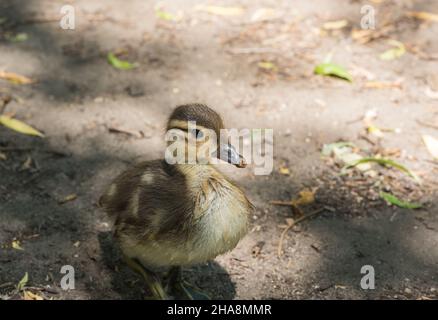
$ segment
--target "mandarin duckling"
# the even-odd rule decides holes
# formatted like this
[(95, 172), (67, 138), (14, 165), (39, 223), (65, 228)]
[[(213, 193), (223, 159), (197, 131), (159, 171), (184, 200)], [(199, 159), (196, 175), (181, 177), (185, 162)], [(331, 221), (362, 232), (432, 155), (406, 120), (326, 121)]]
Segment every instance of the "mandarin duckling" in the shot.
[[(211, 164), (218, 158), (242, 168), (247, 164), (230, 143), (219, 142), (220, 130), (224, 128), (222, 118), (209, 107), (199, 104), (178, 106), (168, 118), (167, 129), (179, 135), (182, 148), (187, 153), (193, 146), (187, 141), (194, 139), (196, 161), (171, 164), (166, 159), (149, 161), (135, 165), (118, 176), (110, 185), (99, 201), (100, 205), (114, 221), (114, 237), (120, 248), (129, 267), (142, 275), (154, 298), (159, 299), (168, 299), (171, 295), (167, 292), (172, 290), (190, 299), (204, 299), (208, 297), (182, 280), (180, 267), (203, 263), (233, 249), (247, 232), (249, 217), (254, 208), (241, 189), (229, 180)], [(166, 286), (162, 284), (154, 269), (169, 268)], [(214, 132), (216, 139), (204, 139), (208, 132)], [(213, 147), (215, 152), (206, 155), (204, 147)], [(195, 130), (190, 126), (195, 122)]]

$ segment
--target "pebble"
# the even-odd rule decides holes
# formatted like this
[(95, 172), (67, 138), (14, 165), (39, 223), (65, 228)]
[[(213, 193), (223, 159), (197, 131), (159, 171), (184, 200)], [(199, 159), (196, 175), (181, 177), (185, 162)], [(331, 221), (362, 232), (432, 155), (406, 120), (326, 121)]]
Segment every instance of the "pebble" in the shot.
[(144, 89), (142, 86), (134, 84), (127, 87), (126, 89), (128, 93), (131, 97), (139, 97), (144, 95), (145, 94)]

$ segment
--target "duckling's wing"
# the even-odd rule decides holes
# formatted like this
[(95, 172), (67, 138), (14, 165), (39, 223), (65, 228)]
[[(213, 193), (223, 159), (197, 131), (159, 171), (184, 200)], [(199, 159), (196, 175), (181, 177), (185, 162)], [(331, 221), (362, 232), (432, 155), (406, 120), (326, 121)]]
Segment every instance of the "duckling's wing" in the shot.
[(129, 206), (134, 193), (137, 188), (143, 172), (150, 166), (154, 164), (146, 161), (125, 171), (115, 178), (100, 198), (99, 201), (99, 206), (105, 210), (112, 219), (117, 219), (118, 215), (123, 214)]
[(194, 203), (189, 197), (184, 176), (178, 171), (163, 161), (156, 160), (141, 163), (127, 170), (117, 177), (108, 188), (99, 201), (101, 206), (115, 222), (116, 233), (127, 231), (136, 234), (136, 238), (144, 238), (162, 235), (180, 237), (186, 233)]

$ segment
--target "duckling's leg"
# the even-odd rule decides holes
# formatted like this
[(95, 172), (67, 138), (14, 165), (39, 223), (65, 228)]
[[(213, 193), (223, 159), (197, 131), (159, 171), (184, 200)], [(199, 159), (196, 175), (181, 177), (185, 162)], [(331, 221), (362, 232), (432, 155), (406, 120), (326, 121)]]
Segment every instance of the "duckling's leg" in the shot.
[(181, 296), (185, 299), (192, 300), (210, 300), (210, 297), (206, 294), (196, 289), (191, 285), (182, 279), (182, 268), (179, 266), (171, 268), (168, 274), (167, 284), (166, 288), (170, 289), (174, 293), (178, 294), (178, 297)]
[(134, 259), (124, 256), (124, 260), (130, 268), (140, 274), (144, 279), (148, 287), (152, 294), (154, 299), (160, 300), (164, 300), (168, 299), (168, 297), (164, 290), (158, 277), (151, 271), (146, 269), (138, 260)]

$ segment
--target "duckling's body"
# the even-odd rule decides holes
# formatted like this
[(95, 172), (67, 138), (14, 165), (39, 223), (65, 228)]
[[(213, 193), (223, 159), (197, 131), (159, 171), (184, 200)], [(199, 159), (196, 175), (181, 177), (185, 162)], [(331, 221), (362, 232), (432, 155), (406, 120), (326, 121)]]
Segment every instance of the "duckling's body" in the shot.
[[(241, 189), (236, 186), (220, 173), (211, 163), (212, 155), (240, 167), (246, 166), (244, 159), (229, 142), (222, 142), (218, 138), (223, 127), (222, 119), (217, 113), (205, 105), (194, 104), (181, 106), (175, 109), (168, 121), (168, 130), (173, 130), (177, 137), (182, 138), (176, 140), (183, 156), (179, 159), (186, 160), (192, 150), (196, 156), (196, 161), (172, 164), (168, 159), (143, 162), (130, 168), (116, 178), (101, 198), (100, 203), (114, 221), (114, 234), (129, 266), (144, 277), (154, 297), (162, 299), (168, 297), (157, 276), (150, 270), (159, 267), (172, 267), (168, 282), (181, 283), (181, 266), (189, 265), (205, 262), (233, 249), (248, 230), (248, 218), (253, 208)], [(181, 285), (180, 289), (189, 297), (201, 296)], [(201, 151), (203, 147), (211, 147), (214, 152), (205, 154)], [(196, 128), (192, 128), (192, 122), (196, 122)], [(190, 143), (190, 139), (195, 139), (195, 143)]]
[(155, 267), (183, 266), (205, 262), (234, 248), (247, 231), (249, 214), (253, 207), (241, 190), (229, 181), (211, 165), (182, 165), (172, 166), (161, 160), (140, 163), (128, 170), (115, 179), (101, 200), (101, 204), (115, 220), (115, 236), (124, 254), (141, 262), (144, 266)]

